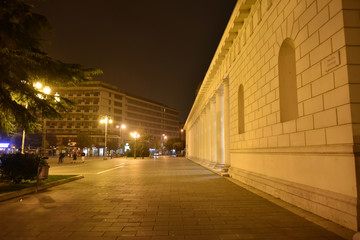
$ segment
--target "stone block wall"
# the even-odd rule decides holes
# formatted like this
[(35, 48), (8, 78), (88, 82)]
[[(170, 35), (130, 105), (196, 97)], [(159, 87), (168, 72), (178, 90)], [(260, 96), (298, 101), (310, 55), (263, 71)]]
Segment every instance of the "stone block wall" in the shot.
[[(360, 136), (360, 30), (360, 0), (239, 0), (235, 8), (186, 123), (188, 158), (207, 166), (212, 162), (222, 163), (228, 166), (230, 176), (275, 196), (354, 230), (358, 229), (357, 215), (358, 177), (360, 171), (357, 166), (359, 158), (357, 153)], [(217, 118), (204, 114), (209, 107), (211, 100), (220, 91), (224, 92), (223, 108), (224, 121), (218, 124), (228, 124), (228, 128), (216, 128), (203, 124), (207, 118), (217, 127)], [(220, 141), (209, 144), (200, 140), (211, 130), (229, 140), (229, 147)], [(214, 161), (204, 152), (210, 152), (214, 149), (225, 149), (225, 160), (219, 155)], [(289, 84), (292, 80), (294, 89)], [(229, 110), (228, 117), (226, 111), (226, 106)]]

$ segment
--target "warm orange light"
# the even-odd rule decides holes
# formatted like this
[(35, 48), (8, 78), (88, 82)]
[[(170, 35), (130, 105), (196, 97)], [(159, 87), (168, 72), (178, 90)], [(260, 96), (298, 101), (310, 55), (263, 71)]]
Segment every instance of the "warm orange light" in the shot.
[(42, 84), (40, 82), (36, 82), (34, 85), (35, 88), (40, 89), (42, 88)]
[(111, 120), (113, 119), (111, 119), (107, 116), (106, 116), (100, 120), (100, 123), (105, 123), (105, 124), (114, 122)]
[(133, 132), (129, 134), (131, 135), (131, 136), (136, 139), (140, 137), (140, 136), (137, 132)]

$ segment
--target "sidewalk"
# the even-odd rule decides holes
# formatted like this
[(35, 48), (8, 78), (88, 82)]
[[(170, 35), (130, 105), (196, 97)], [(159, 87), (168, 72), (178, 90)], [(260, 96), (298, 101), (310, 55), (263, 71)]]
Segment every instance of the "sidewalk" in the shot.
[(158, 159), (114, 159), (103, 161), (94, 160), (93, 164), (83, 164), (81, 168), (97, 169), (102, 174), (89, 174), (83, 179), (51, 188), (44, 192), (28, 195), (20, 199), (0, 202), (0, 239), (53, 240), (85, 239), (90, 240), (215, 240), (255, 239), (260, 240), (330, 240), (351, 239), (352, 232), (345, 229), (343, 238), (317, 225), (230, 181), (184, 158), (160, 158)]

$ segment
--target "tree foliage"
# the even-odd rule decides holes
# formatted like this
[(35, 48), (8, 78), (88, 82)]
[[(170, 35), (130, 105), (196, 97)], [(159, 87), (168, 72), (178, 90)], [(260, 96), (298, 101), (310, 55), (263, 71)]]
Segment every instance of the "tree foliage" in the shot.
[(166, 149), (169, 150), (175, 149), (177, 152), (183, 150), (184, 148), (184, 142), (179, 138), (169, 138), (164, 144)]
[(150, 135), (145, 132), (143, 128), (140, 128), (138, 132), (140, 136), (136, 141), (133, 138), (129, 143), (129, 145), (131, 150), (127, 152), (127, 156), (134, 156), (135, 144), (136, 142), (136, 156), (139, 157), (145, 157), (149, 156), (149, 150), (150, 146), (152, 143), (152, 139)]
[(107, 146), (108, 151), (111, 150), (117, 150), (119, 148), (117, 139), (110, 139), (109, 141), (108, 139)]
[(59, 111), (65, 111), (72, 102), (60, 96), (61, 101), (55, 101), (55, 94), (50, 94), (45, 98), (39, 98), (40, 92), (33, 87), (35, 82), (39, 82), (51, 86), (71, 86), (90, 79), (92, 75), (100, 74), (102, 70), (91, 68), (85, 68), (77, 64), (69, 64), (53, 59), (40, 49), (43, 41), (41, 37), (43, 31), (51, 29), (46, 17), (32, 12), (33, 6), (27, 3), (23, 0), (4, 0), (0, 2), (0, 130), (8, 134), (18, 128), (24, 129), (32, 131), (38, 127), (37, 121), (39, 112), (44, 118), (55, 118), (60, 117)]
[(167, 150), (170, 150), (174, 149), (173, 144), (180, 141), (180, 142), (182, 141), (178, 138), (167, 138), (169, 139), (165, 140), (164, 145)]
[(173, 145), (173, 150), (174, 148), (176, 152), (178, 152), (184, 149), (184, 142), (182, 141), (178, 142), (175, 142)]
[(88, 147), (90, 148), (93, 142), (92, 143), (91, 137), (87, 134), (89, 133), (83, 132), (82, 132), (78, 134), (76, 138), (76, 147), (80, 148), (81, 149), (86, 148), (84, 147)]

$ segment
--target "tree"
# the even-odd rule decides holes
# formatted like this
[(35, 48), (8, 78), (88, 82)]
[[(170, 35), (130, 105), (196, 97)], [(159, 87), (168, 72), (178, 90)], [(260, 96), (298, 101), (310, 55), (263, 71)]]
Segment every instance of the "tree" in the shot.
[(161, 148), (161, 140), (155, 137), (151, 136), (149, 140), (149, 148), (157, 149)]
[(118, 143), (117, 139), (109, 139), (111, 140), (107, 142), (107, 147), (108, 151), (111, 150), (117, 150), (119, 146), (118, 147)]
[(71, 86), (90, 79), (92, 75), (100, 74), (102, 70), (91, 68), (85, 68), (77, 64), (67, 64), (50, 57), (40, 49), (42, 41), (41, 35), (44, 30), (50, 30), (50, 24), (44, 16), (32, 12), (33, 6), (27, 3), (23, 0), (9, 0), (0, 2), (0, 130), (8, 134), (19, 128), (32, 131), (39, 127), (37, 114), (40, 113), (45, 118), (55, 118), (60, 117), (59, 111), (65, 111), (72, 102), (60, 96), (61, 101), (55, 101), (58, 100), (54, 94), (50, 94), (45, 98), (39, 98), (40, 91), (33, 87), (35, 83), (39, 81), (52, 86)]
[[(140, 138), (136, 140), (136, 157), (145, 157), (149, 156), (149, 145), (148, 141), (145, 140), (140, 137)], [(135, 140), (131, 140), (129, 143), (130, 149), (130, 151), (127, 151), (127, 156), (131, 157), (134, 156), (135, 146)]]
[(86, 147), (90, 147), (92, 143), (91, 137), (89, 137), (88, 133), (84, 132), (82, 132), (78, 134), (76, 138), (76, 147), (77, 147), (81, 149), (85, 148)]
[(151, 139), (150, 135), (146, 133), (142, 127), (140, 127), (139, 131), (138, 129), (138, 134), (141, 136), (135, 140), (136, 139), (131, 139), (130, 143), (129, 141), (130, 151), (127, 151), (127, 156), (134, 156), (135, 146), (135, 142), (136, 144), (136, 156), (139, 157), (144, 157), (149, 156), (149, 148), (151, 140)]
[(178, 152), (184, 149), (184, 142), (182, 141), (178, 142), (175, 142), (173, 145), (173, 149), (177, 150), (175, 151)]
[(181, 139), (179, 138), (168, 138), (164, 143), (165, 146), (167, 150), (171, 150), (175, 148), (174, 147), (173, 144), (177, 142), (181, 142)]
[(139, 141), (139, 143), (137, 145), (137, 150), (138, 154), (137, 155), (141, 157), (145, 157), (149, 156), (149, 142), (145, 140), (141, 140), (143, 141)]
[(183, 150), (184, 148), (184, 142), (179, 138), (170, 138), (164, 143), (166, 144), (164, 144), (167, 150), (170, 150), (175, 149), (177, 152)]

